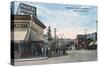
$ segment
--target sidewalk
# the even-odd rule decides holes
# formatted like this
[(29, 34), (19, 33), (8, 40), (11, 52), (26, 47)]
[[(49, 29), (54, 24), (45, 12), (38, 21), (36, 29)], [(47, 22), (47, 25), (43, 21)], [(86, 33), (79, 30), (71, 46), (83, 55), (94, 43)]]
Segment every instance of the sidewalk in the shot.
[(43, 60), (48, 59), (48, 57), (35, 57), (33, 58), (28, 58), (20, 59), (16, 59), (13, 61), (18, 62), (28, 61), (32, 61)]

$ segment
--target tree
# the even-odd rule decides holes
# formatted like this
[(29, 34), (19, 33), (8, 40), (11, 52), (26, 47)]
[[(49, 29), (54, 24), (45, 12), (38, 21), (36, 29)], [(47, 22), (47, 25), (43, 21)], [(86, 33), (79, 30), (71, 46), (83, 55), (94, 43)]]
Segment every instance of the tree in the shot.
[(47, 36), (50, 46), (50, 48), (48, 52), (48, 57), (51, 57), (52, 49), (51, 50), (52, 46), (51, 48), (52, 44), (51, 46), (52, 37), (51, 32), (51, 27), (49, 25), (47, 32)]
[(51, 41), (52, 39), (51, 31), (51, 27), (49, 25), (47, 32), (48, 30), (47, 34), (48, 38), (48, 41)]

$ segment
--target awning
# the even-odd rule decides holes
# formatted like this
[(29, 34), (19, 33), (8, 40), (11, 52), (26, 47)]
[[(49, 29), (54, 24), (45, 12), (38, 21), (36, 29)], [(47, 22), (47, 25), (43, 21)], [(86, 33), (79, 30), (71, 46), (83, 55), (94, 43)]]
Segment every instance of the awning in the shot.
[(30, 36), (31, 40), (32, 41), (43, 41), (44, 40), (42, 36), (41, 34), (41, 36), (36, 32), (31, 30)]
[(43, 37), (41, 36), (43, 35), (40, 35), (34, 31), (31, 30), (31, 32), (27, 31), (16, 31), (12, 32), (11, 36), (11, 40), (18, 41), (19, 40), (32, 41), (44, 41)]
[(11, 32), (11, 40), (17, 41), (20, 40), (24, 40), (26, 36), (27, 32), (28, 31), (13, 31), (15, 32)]

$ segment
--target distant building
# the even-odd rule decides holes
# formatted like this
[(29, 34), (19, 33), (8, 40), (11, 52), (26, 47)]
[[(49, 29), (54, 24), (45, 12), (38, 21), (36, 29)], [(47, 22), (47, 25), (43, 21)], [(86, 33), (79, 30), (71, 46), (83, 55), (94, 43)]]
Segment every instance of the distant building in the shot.
[(72, 39), (58, 39), (58, 41), (57, 42), (59, 47), (61, 48), (62, 47), (66, 49), (74, 49), (74, 40)]
[(85, 45), (86, 35), (80, 35), (82, 34), (78, 35), (77, 34), (76, 42), (76, 46), (75, 44), (76, 49), (82, 49)]
[(85, 48), (89, 45), (89, 41), (87, 44), (87, 41), (91, 40), (96, 42), (97, 40), (97, 33), (95, 32), (93, 33), (91, 33), (83, 35), (82, 34), (78, 35), (77, 36), (76, 40), (75, 41), (75, 48), (78, 49), (87, 49)]
[(93, 32), (95, 33), (87, 34), (87, 39), (92, 39), (94, 41), (98, 40), (97, 39), (97, 32)]

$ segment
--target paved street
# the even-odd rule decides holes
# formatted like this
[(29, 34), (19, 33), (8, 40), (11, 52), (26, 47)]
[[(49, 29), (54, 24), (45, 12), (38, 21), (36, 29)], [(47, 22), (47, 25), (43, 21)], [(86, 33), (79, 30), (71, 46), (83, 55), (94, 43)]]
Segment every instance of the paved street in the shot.
[(54, 57), (42, 60), (34, 61), (27, 61), (19, 62), (15, 62), (15, 65), (19, 65), (17, 66), (22, 65), (31, 65), (44, 64), (48, 64), (61, 63), (74, 62), (78, 62), (91, 61), (96, 61), (97, 59), (97, 51), (95, 50), (87, 51), (89, 50), (76, 50), (72, 51), (65, 51), (68, 52), (68, 55), (64, 56)]

